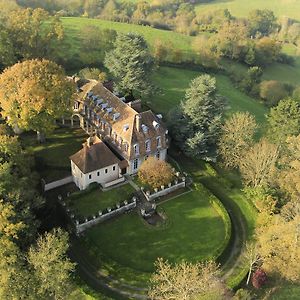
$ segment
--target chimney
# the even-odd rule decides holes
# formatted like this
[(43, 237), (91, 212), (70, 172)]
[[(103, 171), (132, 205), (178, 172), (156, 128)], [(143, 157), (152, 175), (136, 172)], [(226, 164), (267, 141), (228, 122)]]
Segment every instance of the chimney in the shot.
[(87, 146), (90, 147), (93, 145), (94, 138), (91, 136), (87, 139)]
[(138, 113), (135, 117), (136, 119), (136, 128), (139, 133), (141, 130), (141, 117)]

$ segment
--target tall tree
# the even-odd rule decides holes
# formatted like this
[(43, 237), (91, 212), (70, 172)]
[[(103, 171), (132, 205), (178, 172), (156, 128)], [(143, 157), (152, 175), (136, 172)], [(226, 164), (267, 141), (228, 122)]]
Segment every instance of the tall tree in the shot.
[(143, 94), (150, 94), (153, 88), (150, 77), (154, 69), (154, 61), (150, 54), (148, 46), (145, 40), (142, 36), (131, 33), (125, 34), (119, 33), (114, 44), (115, 48), (110, 52), (106, 54), (105, 61), (105, 65), (116, 80), (118, 88), (122, 91), (132, 96), (134, 93)]
[(30, 248), (28, 254), (28, 261), (32, 268), (37, 283), (36, 288), (36, 293), (43, 299), (50, 297), (57, 299), (64, 299), (70, 292), (71, 283), (70, 282), (70, 275), (74, 270), (75, 264), (70, 261), (66, 254), (68, 247), (68, 234), (60, 229), (54, 229), (53, 231), (38, 238), (36, 245)]
[[(263, 268), (268, 272), (274, 274), (278, 274), (285, 279), (295, 282), (300, 282), (300, 275), (299, 271), (300, 267), (300, 229), (299, 225), (300, 220), (300, 206), (299, 203), (293, 206), (293, 208), (288, 210), (282, 209), (285, 213), (274, 215), (269, 226), (262, 228), (258, 228), (257, 233), (257, 240), (260, 247), (259, 250), (263, 260)], [(296, 205), (299, 206), (297, 209)]]
[(63, 69), (56, 64), (47, 60), (30, 60), (15, 64), (15, 65), (5, 70), (0, 76), (0, 104), (3, 110), (2, 114), (7, 120), (8, 124), (28, 130), (33, 130), (37, 132), (39, 140), (43, 141), (43, 134), (47, 134), (53, 130), (55, 126), (55, 119), (63, 116), (71, 110), (71, 99), (75, 89), (73, 83), (66, 78)]
[(150, 288), (149, 295), (150, 299), (163, 300), (179, 299), (186, 300), (198, 299), (202, 296), (211, 297), (210, 299), (215, 299), (215, 296), (222, 300), (222, 294), (225, 292), (219, 278), (219, 271), (217, 265), (213, 262), (211, 262), (192, 264), (185, 262), (180, 263), (173, 266), (159, 258), (155, 263), (156, 267), (156, 272), (151, 279), (152, 287)]
[(263, 9), (265, 10), (257, 10), (250, 11), (248, 19), (250, 30), (249, 34), (254, 37), (255, 36), (267, 36), (278, 28), (278, 26), (276, 22), (276, 18), (273, 12), (274, 11)]
[(34, 10), (30, 9), (17, 10), (12, 12), (7, 16), (6, 25), (13, 44), (16, 56), (20, 59), (39, 58), (45, 58), (52, 59), (57, 58), (64, 35), (63, 28), (58, 18), (50, 16), (45, 10), (39, 8)]
[(267, 186), (270, 184), (274, 183), (276, 172), (276, 163), (279, 155), (278, 146), (270, 143), (267, 140), (263, 139), (257, 143), (246, 152), (240, 161), (239, 165), (240, 171), (244, 180), (245, 184), (252, 187), (258, 187)]
[(226, 167), (233, 168), (237, 168), (244, 153), (244, 152), (248, 150), (253, 143), (253, 139), (257, 126), (254, 117), (247, 112), (245, 113), (241, 112), (237, 112), (227, 119), (222, 127), (222, 129), (218, 147), (218, 151), (221, 156), (224, 163)]
[(192, 156), (197, 156), (204, 159), (214, 159), (216, 156), (216, 143), (220, 132), (221, 120), (225, 105), (225, 99), (216, 93), (216, 79), (208, 75), (201, 75), (192, 81), (189, 88), (186, 91), (185, 99), (181, 104), (182, 115), (181, 120), (173, 120), (173, 124), (171, 127), (179, 132), (183, 132), (183, 134), (177, 134), (177, 136), (182, 136), (183, 140), (176, 140), (177, 144), (184, 150), (187, 155)]
[(277, 106), (271, 109), (269, 115), (267, 116), (268, 126), (268, 134), (271, 140), (279, 144), (285, 141), (288, 136), (297, 136), (300, 132), (300, 104), (292, 99), (286, 99), (279, 102)]

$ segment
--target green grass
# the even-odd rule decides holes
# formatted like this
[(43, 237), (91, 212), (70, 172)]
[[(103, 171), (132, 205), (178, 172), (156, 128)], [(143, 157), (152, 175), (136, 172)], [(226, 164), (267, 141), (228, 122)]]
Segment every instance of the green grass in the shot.
[(140, 34), (144, 36), (151, 47), (156, 40), (160, 40), (170, 47), (172, 45), (176, 49), (180, 49), (187, 56), (191, 55), (192, 49), (191, 45), (194, 38), (189, 36), (178, 33), (171, 31), (161, 30), (153, 28), (149, 26), (143, 26), (132, 24), (113, 22), (104, 20), (96, 19), (81, 18), (77, 17), (65, 17), (61, 19), (68, 40), (73, 48), (69, 50), (73, 53), (77, 53), (79, 49), (80, 45), (80, 36), (82, 28), (86, 26), (95, 26), (101, 29), (110, 29), (115, 30), (118, 32), (126, 33), (131, 32)]
[(254, 0), (250, 1), (244, 0), (222, 0), (220, 1), (218, 0), (203, 4), (199, 4), (196, 8), (198, 12), (202, 12), (204, 13), (216, 9), (223, 9), (228, 8), (233, 15), (239, 17), (244, 17), (248, 15), (251, 10), (258, 9), (269, 9), (273, 11), (277, 17), (284, 16), (288, 16), (295, 19), (300, 20), (300, 2), (297, 0), (275, 0), (277, 1), (271, 0)]
[(60, 179), (70, 174), (70, 163), (69, 156), (75, 153), (82, 148), (82, 144), (87, 136), (82, 129), (75, 129), (61, 128), (56, 130), (48, 136), (45, 143), (41, 144), (36, 141), (36, 135), (33, 133), (26, 133), (21, 136), (21, 139), (26, 148), (32, 153), (33, 153), (36, 159), (36, 167), (40, 174), (47, 182)]
[(283, 286), (282, 286), (273, 293), (270, 298), (272, 300), (298, 300), (300, 296), (300, 285), (293, 284), (289, 283), (287, 283)]
[[(153, 77), (154, 82), (161, 90), (158, 95), (150, 99), (149, 104), (154, 111), (165, 114), (180, 103), (184, 98), (185, 90), (189, 85), (192, 79), (202, 74), (201, 72), (178, 68), (164, 67), (160, 67)], [(267, 111), (263, 104), (237, 90), (232, 84), (228, 77), (224, 75), (216, 74), (215, 76), (217, 80), (217, 84), (218, 92), (227, 98), (230, 108), (228, 112), (229, 114), (237, 111), (248, 111), (256, 117), (259, 124), (264, 124)]]
[(223, 220), (220, 216), (212, 207), (209, 202), (210, 195), (204, 188), (200, 191), (193, 191), (162, 204), (161, 207), (168, 219), (166, 224), (159, 227), (153, 227), (144, 224), (141, 218), (136, 214), (124, 215), (110, 222), (104, 223), (99, 226), (93, 228), (87, 232), (84, 241), (92, 256), (96, 264), (102, 266), (108, 274), (115, 276), (121, 281), (130, 282), (139, 285), (144, 286), (150, 275), (154, 270), (154, 262), (159, 257), (163, 257), (173, 263), (178, 262), (184, 259), (192, 262), (212, 258), (221, 251), (220, 246), (224, 247), (225, 226)]
[(109, 207), (113, 208), (112, 207), (119, 203), (129, 199), (133, 195), (134, 191), (130, 184), (126, 184), (117, 188), (104, 192), (98, 187), (89, 191), (80, 192), (73, 194), (70, 198), (70, 202), (71, 206), (75, 211), (76, 213), (85, 217), (90, 216), (97, 214), (101, 210), (103, 210)]

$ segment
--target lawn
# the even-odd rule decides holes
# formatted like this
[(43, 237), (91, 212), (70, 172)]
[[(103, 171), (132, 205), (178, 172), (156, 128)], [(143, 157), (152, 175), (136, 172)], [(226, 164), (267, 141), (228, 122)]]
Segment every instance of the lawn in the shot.
[[(201, 72), (179, 68), (164, 67), (160, 67), (153, 77), (154, 82), (161, 90), (158, 95), (150, 99), (149, 100), (149, 106), (156, 112), (160, 112), (166, 115), (169, 111), (180, 103), (184, 98), (185, 90), (189, 85), (192, 79), (202, 74)], [(248, 111), (256, 117), (258, 123), (264, 124), (265, 120), (265, 114), (267, 113), (267, 109), (263, 104), (239, 91), (232, 84), (228, 77), (218, 74), (214, 75), (217, 80), (217, 87), (219, 93), (227, 98), (230, 109), (229, 109), (228, 113), (239, 111)]]
[(124, 215), (117, 219), (102, 224), (89, 230), (83, 240), (96, 265), (101, 266), (102, 272), (106, 272), (121, 281), (129, 282), (137, 285), (144, 286), (150, 275), (154, 270), (154, 262), (158, 257), (162, 257), (174, 263), (182, 260), (186, 260), (192, 262), (213, 258), (221, 251), (220, 247), (224, 248), (224, 242), (226, 231), (225, 225), (222, 218), (212, 207), (209, 202), (211, 195), (204, 189), (200, 191), (193, 191), (164, 203), (160, 207), (164, 212), (167, 217), (167, 223), (158, 227), (153, 227), (144, 224), (141, 218), (135, 213), (128, 215)]
[(103, 210), (109, 207), (113, 207), (118, 203), (128, 200), (133, 196), (134, 190), (129, 183), (125, 185), (111, 189), (111, 190), (104, 192), (97, 186), (97, 187), (87, 191), (79, 192), (75, 193), (69, 198), (71, 206), (75, 211), (76, 213), (85, 217), (91, 216), (97, 214), (101, 210)]
[(82, 148), (82, 144), (87, 137), (84, 131), (81, 129), (59, 128), (49, 135), (45, 143), (41, 144), (37, 142), (35, 133), (26, 133), (21, 136), (21, 139), (27, 150), (34, 154), (36, 161), (36, 167), (42, 177), (48, 182), (60, 179), (70, 174), (70, 163), (69, 156), (70, 156)]

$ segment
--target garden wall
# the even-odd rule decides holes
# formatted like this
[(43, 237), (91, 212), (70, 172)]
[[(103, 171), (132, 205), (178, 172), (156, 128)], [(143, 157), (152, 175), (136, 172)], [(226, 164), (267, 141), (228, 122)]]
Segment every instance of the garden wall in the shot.
[(168, 186), (161, 186), (161, 188), (159, 189), (154, 189), (154, 191), (144, 191), (144, 189), (141, 190), (148, 201), (151, 201), (157, 198), (168, 194), (178, 189), (183, 188), (186, 186), (186, 178), (184, 177), (181, 178), (179, 178), (172, 183), (169, 183)]
[(101, 184), (103, 188), (111, 187), (111, 186), (121, 183), (125, 181), (125, 179), (126, 178), (122, 177), (120, 178), (119, 178), (110, 182), (106, 183), (103, 183)]
[[(112, 208), (108, 207), (108, 208), (102, 211), (99, 211), (97, 215), (95, 215), (90, 219), (86, 218), (83, 222), (81, 222), (77, 219), (75, 215), (70, 212), (70, 209), (66, 208), (66, 211), (75, 226), (76, 234), (78, 235), (85, 231), (87, 229), (100, 223), (127, 212), (128, 211), (136, 207), (137, 203), (137, 200), (134, 196), (130, 201), (124, 200), (126, 201), (116, 204), (116, 206)], [(67, 204), (63, 201), (61, 203), (64, 207)], [(58, 199), (61, 200), (63, 199)]]
[(49, 183), (45, 183), (45, 182), (46, 181), (42, 180), (44, 188), (44, 191), (48, 191), (55, 188), (65, 185), (69, 183), (73, 182), (73, 178), (72, 176), (68, 176), (68, 177), (55, 181)]

